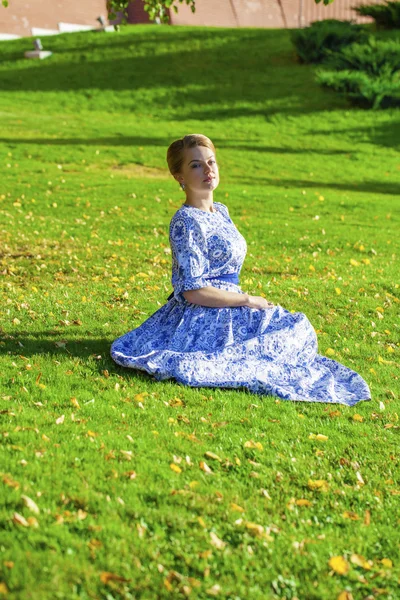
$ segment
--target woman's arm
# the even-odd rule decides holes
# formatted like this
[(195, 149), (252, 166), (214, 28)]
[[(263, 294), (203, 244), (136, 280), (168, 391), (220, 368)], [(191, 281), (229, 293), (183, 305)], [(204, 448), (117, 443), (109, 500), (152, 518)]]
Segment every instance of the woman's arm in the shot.
[(243, 294), (222, 290), (212, 286), (193, 290), (183, 291), (182, 293), (187, 302), (204, 306), (217, 308), (245, 306), (248, 299), (248, 294)]
[(182, 292), (184, 297), (187, 302), (203, 306), (216, 308), (233, 307), (240, 307), (245, 306), (257, 309), (270, 308), (274, 306), (274, 305), (261, 296), (251, 296), (246, 293), (229, 292), (218, 288), (209, 286), (193, 290), (189, 290)]

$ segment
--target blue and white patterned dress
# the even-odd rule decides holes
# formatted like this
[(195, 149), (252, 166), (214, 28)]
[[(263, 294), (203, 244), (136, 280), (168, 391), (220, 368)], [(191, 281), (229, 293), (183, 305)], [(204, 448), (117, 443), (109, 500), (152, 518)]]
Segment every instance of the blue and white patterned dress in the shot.
[(247, 250), (246, 242), (230, 218), (228, 208), (220, 202), (214, 202), (212, 213), (183, 204), (172, 217), (170, 225), (170, 241), (172, 252), (172, 273), (173, 297), (138, 327), (115, 340), (111, 348), (111, 356), (118, 365), (146, 371), (154, 376), (156, 380), (173, 379), (185, 385), (196, 387), (246, 388), (257, 394), (276, 396), (286, 400), (337, 403), (351, 406), (359, 401), (371, 399), (369, 387), (359, 374), (333, 360), (318, 354), (317, 335), (304, 313), (292, 313), (279, 305), (265, 309), (242, 307), (211, 308), (187, 302), (181, 292), (211, 285), (220, 289), (244, 294), (237, 283), (211, 278), (240, 272)]

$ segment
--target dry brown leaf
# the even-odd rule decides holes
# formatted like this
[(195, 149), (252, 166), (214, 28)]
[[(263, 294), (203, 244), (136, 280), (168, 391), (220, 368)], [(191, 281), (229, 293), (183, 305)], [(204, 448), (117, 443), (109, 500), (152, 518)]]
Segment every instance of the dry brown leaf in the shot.
[(15, 512), (13, 516), (13, 521), (14, 523), (25, 527), (29, 527), (29, 524), (27, 520), (23, 516), (18, 513)]
[(221, 586), (218, 584), (214, 584), (211, 588), (207, 589), (206, 592), (208, 595), (215, 596), (219, 595), (221, 591)]
[(344, 518), (352, 520), (359, 520), (359, 518), (360, 518), (358, 514), (352, 511), (344, 511), (342, 515), (343, 517)]
[(120, 452), (125, 459), (129, 461), (133, 460), (132, 459), (133, 453), (132, 451), (128, 451), (120, 450)]
[(185, 406), (185, 404), (180, 398), (176, 397), (172, 399), (171, 399), (168, 404), (172, 407)]
[(220, 462), (222, 462), (222, 460), (219, 456), (212, 452), (208, 451), (206, 452), (205, 452), (204, 456), (212, 460), (216, 460)]
[(110, 581), (127, 582), (132, 581), (129, 579), (127, 579), (111, 572), (104, 572), (104, 571), (100, 573), (100, 579), (103, 584), (108, 585)]
[(201, 470), (202, 470), (206, 473), (211, 474), (213, 473), (212, 469), (209, 467), (205, 461), (200, 461), (199, 465)]
[(32, 499), (25, 495), (21, 495), (21, 499), (22, 499), (26, 507), (30, 510), (36, 514), (38, 514), (41, 512), (40, 511), (38, 507), (34, 501)]
[(31, 516), (27, 518), (28, 526), (31, 527), (38, 528), (39, 526), (39, 524), (36, 518), (32, 516)]
[(3, 483), (4, 483), (10, 487), (12, 487), (16, 489), (19, 489), (20, 485), (19, 482), (16, 481), (12, 479), (12, 477), (7, 474), (5, 474), (2, 479)]
[(218, 549), (224, 549), (226, 545), (226, 543), (217, 536), (214, 532), (210, 532), (211, 544), (217, 548)]
[(71, 402), (76, 409), (80, 409), (80, 406), (78, 400), (74, 397), (70, 399)]
[(361, 555), (360, 555), (353, 553), (350, 558), (351, 563), (357, 566), (359, 566), (367, 570), (371, 570), (371, 564)]

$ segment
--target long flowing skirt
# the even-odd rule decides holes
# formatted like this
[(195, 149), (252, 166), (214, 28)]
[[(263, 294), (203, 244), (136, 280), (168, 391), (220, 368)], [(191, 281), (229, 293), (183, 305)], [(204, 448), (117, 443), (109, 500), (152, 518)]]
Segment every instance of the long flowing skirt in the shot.
[[(114, 361), (122, 366), (142, 370), (152, 374), (156, 380), (173, 379), (190, 387), (207, 387), (246, 388), (255, 393), (274, 396), (287, 400), (346, 404), (351, 406), (362, 400), (370, 400), (371, 396), (368, 385), (358, 373), (332, 359), (318, 354), (318, 345), (315, 331), (305, 314), (298, 312), (292, 313), (279, 305), (261, 310), (244, 307), (211, 308), (192, 304), (182, 299), (172, 298), (138, 327), (116, 339), (111, 346), (111, 355)], [(225, 283), (216, 286), (228, 290), (243, 293), (236, 284)]]

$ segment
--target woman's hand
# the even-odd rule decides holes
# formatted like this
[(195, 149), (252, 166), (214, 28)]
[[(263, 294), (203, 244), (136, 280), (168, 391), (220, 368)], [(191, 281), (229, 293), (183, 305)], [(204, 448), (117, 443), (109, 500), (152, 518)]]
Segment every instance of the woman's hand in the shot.
[(258, 309), (263, 309), (270, 308), (274, 307), (274, 304), (266, 300), (264, 297), (260, 296), (250, 296), (249, 294), (248, 298), (248, 302), (244, 305), (251, 308)]

